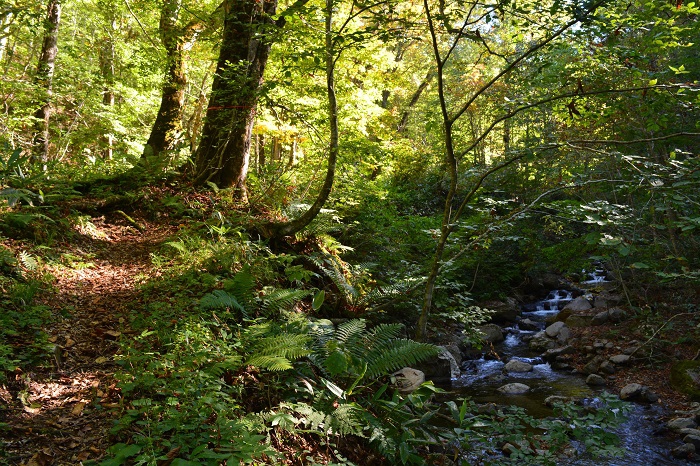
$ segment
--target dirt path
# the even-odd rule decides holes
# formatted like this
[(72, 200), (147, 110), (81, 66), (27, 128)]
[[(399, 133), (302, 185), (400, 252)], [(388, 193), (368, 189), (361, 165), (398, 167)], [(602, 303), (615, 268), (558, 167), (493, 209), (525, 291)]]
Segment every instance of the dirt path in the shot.
[(101, 458), (109, 444), (108, 435), (116, 415), (112, 408), (119, 406), (120, 396), (115, 386), (114, 373), (118, 368), (113, 358), (120, 348), (118, 340), (130, 337), (128, 313), (138, 306), (140, 284), (155, 274), (150, 255), (173, 231), (173, 227), (153, 224), (137, 219), (145, 228), (140, 232), (119, 215), (91, 219), (94, 227), (86, 228), (78, 241), (56, 245), (53, 250), (62, 254), (62, 262), (70, 267), (56, 265), (48, 267), (56, 279), (54, 289), (43, 292), (39, 300), (51, 308), (53, 319), (45, 328), (50, 343), (55, 350), (52, 366), (18, 374), (8, 386), (9, 392), (0, 395), (10, 406), (8, 416), (9, 432), (0, 432), (5, 438), (5, 452), (11, 464), (31, 466), (74, 465)]

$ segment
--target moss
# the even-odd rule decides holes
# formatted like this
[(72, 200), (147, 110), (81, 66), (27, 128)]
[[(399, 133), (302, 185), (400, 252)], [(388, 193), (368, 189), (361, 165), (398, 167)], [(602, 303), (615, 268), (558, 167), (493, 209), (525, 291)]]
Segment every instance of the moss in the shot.
[(700, 361), (679, 361), (671, 366), (671, 384), (674, 389), (690, 396), (695, 401), (700, 401)]

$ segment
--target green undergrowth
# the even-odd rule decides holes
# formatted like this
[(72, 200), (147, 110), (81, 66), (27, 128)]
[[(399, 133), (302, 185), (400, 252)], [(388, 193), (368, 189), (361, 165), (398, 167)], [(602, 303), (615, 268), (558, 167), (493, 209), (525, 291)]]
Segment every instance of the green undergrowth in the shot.
[(48, 286), (49, 277), (40, 274), (40, 266), (36, 257), (23, 250), (17, 251), (3, 245), (0, 237), (0, 310), (0, 378), (0, 382), (7, 380), (7, 374), (16, 370), (46, 363), (46, 357), (51, 351), (42, 328), (49, 320), (49, 312), (47, 307), (37, 303), (35, 299), (42, 287)]
[[(120, 368), (116, 375), (122, 398), (118, 420), (111, 431), (112, 447), (101, 465), (212, 464), (365, 464), (369, 457), (376, 464), (441, 464), (448, 458), (468, 458), (470, 454), (486, 455), (490, 464), (549, 464), (577, 438), (571, 427), (578, 424), (596, 444), (591, 446), (596, 453), (614, 452), (606, 425), (622, 418), (605, 418), (605, 409), (590, 417), (573, 410), (558, 423), (534, 419), (521, 412), (505, 410), (479, 415), (480, 407), (470, 402), (436, 402), (434, 394), (442, 391), (428, 382), (412, 393), (402, 395), (392, 387), (394, 371), (436, 355), (437, 347), (406, 339), (404, 326), (395, 323), (373, 324), (352, 315), (372, 297), (372, 284), (366, 272), (341, 260), (342, 246), (329, 239), (302, 234), (284, 251), (254, 239), (224, 215), (193, 221), (151, 255), (158, 277), (149, 278), (141, 289), (139, 299), (131, 304), (131, 326), (137, 337), (124, 340), (115, 360)], [(502, 442), (516, 445), (509, 457), (484, 451), (491, 436), (488, 425)], [(551, 445), (552, 455), (545, 456), (528, 445)], [(354, 310), (333, 322), (326, 317), (337, 315), (338, 307)], [(506, 418), (512, 431), (497, 430)], [(447, 310), (460, 305), (459, 299), (445, 304)], [(443, 284), (445, 290), (456, 285)]]

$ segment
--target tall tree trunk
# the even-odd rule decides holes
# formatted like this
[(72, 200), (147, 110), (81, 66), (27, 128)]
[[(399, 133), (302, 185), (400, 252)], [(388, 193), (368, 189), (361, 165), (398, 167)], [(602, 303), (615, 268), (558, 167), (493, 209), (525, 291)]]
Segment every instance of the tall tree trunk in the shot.
[(407, 127), (410, 115), (414, 108), (417, 104), (422, 94), (427, 88), (434, 77), (436, 73), (431, 69), (427, 73), (425, 78), (414, 93), (407, 107), (404, 111), (401, 118), (400, 122), (397, 128), (397, 132), (400, 134), (404, 133)]
[(328, 199), (332, 190), (339, 151), (339, 133), (338, 108), (335, 87), (335, 78), (334, 73), (337, 57), (334, 46), (332, 26), (333, 22), (334, 0), (326, 0), (325, 19), (325, 48), (328, 107), (329, 135), (328, 162), (325, 179), (315, 201), (309, 209), (299, 217), (288, 222), (280, 223), (271, 223), (261, 226), (261, 233), (268, 237), (277, 237), (290, 236), (300, 231), (311, 223), (315, 219)]
[(8, 11), (0, 14), (0, 63), (4, 55), (8, 40), (9, 34), (9, 26), (12, 20), (12, 11)]
[(37, 68), (35, 83), (45, 93), (39, 103), (39, 108), (34, 115), (38, 120), (35, 127), (34, 148), (34, 155), (35, 159), (42, 162), (44, 171), (49, 157), (49, 126), (51, 111), (52, 84), (58, 47), (58, 34), (60, 22), (61, 10), (60, 0), (49, 0), (45, 24), (43, 44)]
[(197, 22), (192, 22), (183, 29), (178, 27), (178, 20), (183, 0), (166, 0), (161, 11), (160, 28), (160, 35), (167, 54), (168, 70), (163, 84), (161, 102), (153, 127), (142, 156), (158, 156), (164, 153), (176, 150), (182, 141), (182, 117), (187, 81), (185, 66), (185, 49), (194, 39), (201, 24)]
[(249, 163), (252, 129), (256, 113), (256, 104), (271, 46), (270, 29), (277, 25), (270, 19), (276, 12), (278, 0), (224, 0), (225, 16), (223, 38), (201, 140), (195, 158), (195, 184), (210, 182), (216, 183), (220, 188), (234, 187), (239, 200), (247, 200), (246, 179)]
[[(108, 18), (109, 28), (107, 33), (104, 38), (102, 46), (100, 50), (100, 68), (104, 80), (105, 86), (103, 90), (103, 104), (110, 112), (115, 102), (114, 82), (115, 84), (115, 50), (113, 34), (116, 28), (116, 21), (112, 18)], [(102, 137), (104, 146), (102, 154), (103, 158), (111, 160), (113, 156), (113, 137), (111, 127), (108, 132)]]

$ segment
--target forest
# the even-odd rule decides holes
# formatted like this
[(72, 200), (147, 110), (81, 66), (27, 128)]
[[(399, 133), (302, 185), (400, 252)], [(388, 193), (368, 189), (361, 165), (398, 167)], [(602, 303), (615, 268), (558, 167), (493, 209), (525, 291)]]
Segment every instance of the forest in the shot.
[(684, 0), (109, 0), (1, 0), (0, 17), (0, 464), (31, 466), (68, 465), (525, 465), (688, 464), (700, 462), (700, 46), (700, 6)]

